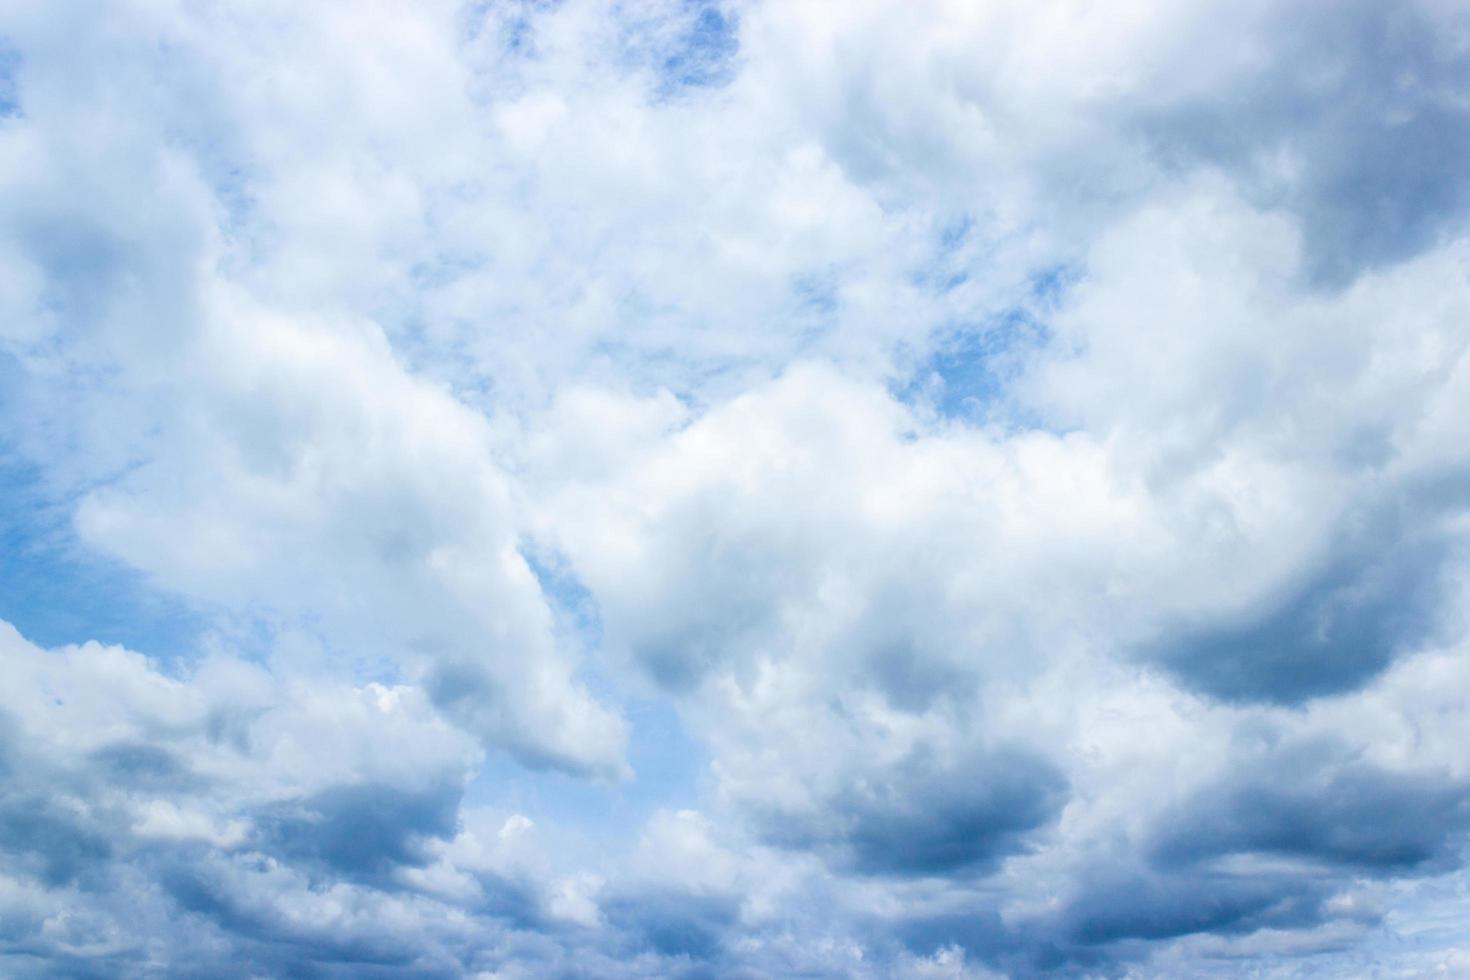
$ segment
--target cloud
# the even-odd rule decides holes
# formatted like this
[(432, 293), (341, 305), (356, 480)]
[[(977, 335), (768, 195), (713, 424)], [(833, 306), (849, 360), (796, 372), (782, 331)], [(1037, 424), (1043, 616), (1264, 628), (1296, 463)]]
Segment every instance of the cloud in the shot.
[(1470, 360), (1464, 157), (1469, 24), (1454, 3), (1048, 3), (564, 2), (355, 5), (17, 4), (0, 26), (0, 457), (5, 549), (0, 636), (0, 964), (25, 975), (652, 976), (1326, 975), (1457, 967), (1467, 826), (1465, 568)]
[(1158, 654), (1165, 664), (1196, 688), (1225, 699), (1263, 699), (1293, 704), (1309, 697), (1353, 689), (1387, 666), (1395, 655), (1432, 639), (1443, 599), (1440, 578), (1445, 559), (1432, 552), (1437, 545), (1419, 546), (1389, 542), (1371, 552), (1359, 551), (1337, 559), (1294, 592), (1284, 590), (1274, 597), (1276, 608), (1248, 612), (1237, 620), (1171, 637)]
[(278, 804), (255, 819), (261, 849), (281, 853), (296, 861), (321, 861), (332, 872), (348, 878), (369, 878), (391, 872), (397, 866), (427, 864), (424, 841), (451, 837), (456, 829), (460, 795), (457, 785), (416, 792), (395, 786), (354, 785), (328, 788), (304, 799)]
[[(255, 666), (224, 660), (206, 662), (188, 679), (169, 678), (135, 653), (93, 645), (48, 652), (33, 648), (11, 631), (4, 639), (13, 682), (6, 692), (2, 760), (8, 777), (0, 805), (4, 881), (33, 891), (25, 905), (38, 911), (36, 919), (18, 918), (4, 954), (21, 969), (34, 956), (41, 974), (53, 966), (146, 973), (150, 947), (166, 939), (193, 954), (200, 969), (223, 968), (234, 956), (268, 970), (332, 969), (331, 964), (451, 973), (463, 968), (453, 943), (411, 941), (419, 923), (449, 907), (405, 873), (440, 862), (450, 842), (471, 830), (462, 819), (462, 785), (479, 757), (470, 742), (435, 717), (426, 696), (408, 689), (289, 686)], [(540, 908), (544, 888), (504, 855), (465, 861), (467, 869), (483, 874), (488, 891), (476, 884), (457, 906), (495, 931), (506, 928), (507, 900), (519, 887), (521, 904)], [(82, 932), (71, 935), (56, 916), (66, 908)], [(239, 728), (232, 734), (218, 720), (232, 713)]]
[(1168, 864), (1186, 863), (1242, 853), (1267, 854), (1346, 866), (1364, 873), (1385, 874), (1438, 861), (1454, 861), (1453, 843), (1470, 818), (1465, 787), (1439, 773), (1400, 773), (1349, 760), (1335, 760), (1332, 749), (1286, 747), (1254, 762), (1260, 773), (1243, 766), (1224, 785), (1207, 788), (1170, 815), (1154, 847), (1157, 858)]
[(841, 787), (813, 817), (773, 813), (762, 818), (767, 838), (784, 846), (830, 852), (839, 864), (863, 874), (943, 875), (992, 870), (1001, 858), (1023, 849), (1026, 835), (1055, 817), (1065, 796), (1065, 778), (1046, 762), (1015, 751), (1001, 751), (967, 760), (936, 760), (926, 746), (920, 746), (885, 772), (868, 768), (850, 784)]
[[(1298, 928), (1321, 921), (1320, 896), (1310, 882), (1295, 880), (1284, 883), (1255, 876), (1223, 876), (1202, 880), (1121, 876), (1086, 889), (1071, 905), (1070, 937), (1086, 946), (1126, 939), (1162, 940), (1195, 933), (1248, 933), (1267, 928)], [(1129, 896), (1127, 903), (1119, 903), (1113, 898), (1121, 892)]]
[(1455, 39), (1464, 22), (1440, 4), (1410, 4), (1390, 10), (1368, 2), (1340, 7), (1329, 16), (1308, 6), (1268, 10), (1259, 27), (1281, 38), (1272, 58), (1245, 65), (1231, 83), (1238, 95), (1229, 101), (1197, 92), (1142, 111), (1138, 120), (1165, 159), (1198, 158), (1235, 170), (1260, 197), (1284, 204), (1299, 217), (1304, 239), (1306, 271), (1315, 282), (1339, 287), (1366, 271), (1409, 258), (1451, 237), (1469, 202), (1464, 178), (1450, 162), (1464, 152), (1470, 121), (1465, 114), (1464, 95), (1470, 85), (1470, 62)]

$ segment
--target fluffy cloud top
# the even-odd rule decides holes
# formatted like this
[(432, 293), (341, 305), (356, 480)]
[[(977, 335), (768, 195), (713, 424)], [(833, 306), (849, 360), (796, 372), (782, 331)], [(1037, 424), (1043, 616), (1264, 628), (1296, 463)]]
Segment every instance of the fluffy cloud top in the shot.
[(779, 2), (215, 3), (19, 1), (0, 12), (0, 973), (19, 976), (1304, 976), (1470, 974), (1470, 757), (1470, 450), (1470, 14), (1459, 2)]

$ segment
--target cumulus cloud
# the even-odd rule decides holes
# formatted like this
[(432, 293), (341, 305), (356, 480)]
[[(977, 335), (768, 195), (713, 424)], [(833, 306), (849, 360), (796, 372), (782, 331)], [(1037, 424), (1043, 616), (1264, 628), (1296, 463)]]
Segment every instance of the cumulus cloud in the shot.
[(0, 18), (0, 486), (7, 513), (2, 583), (58, 582), (0, 597), (0, 965), (13, 975), (708, 976), (1355, 975), (1374, 969), (1457, 974), (1470, 811), (1470, 666), (1465, 628), (1470, 332), (1465, 151), (1470, 144), (1470, 21), (1456, 3), (947, 3), (502, 2), (413, 4), (13, 3)]

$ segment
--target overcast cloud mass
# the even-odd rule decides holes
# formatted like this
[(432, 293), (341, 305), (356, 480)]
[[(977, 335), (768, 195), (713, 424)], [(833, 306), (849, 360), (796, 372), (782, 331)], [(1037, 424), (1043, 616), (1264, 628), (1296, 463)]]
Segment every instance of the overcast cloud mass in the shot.
[(3, 0), (0, 30), (0, 973), (8, 977), (1470, 977), (1470, 7), (1459, 0), (748, 0), (259, 0)]

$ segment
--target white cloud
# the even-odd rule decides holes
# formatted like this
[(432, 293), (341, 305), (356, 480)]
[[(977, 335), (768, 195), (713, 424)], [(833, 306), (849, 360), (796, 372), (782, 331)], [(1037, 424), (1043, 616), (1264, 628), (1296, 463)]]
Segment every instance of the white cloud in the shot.
[[(1452, 4), (1013, 3), (462, 3), (413, 5), (22, 4), (5, 14), (0, 65), (0, 364), (7, 449), (71, 515), (78, 553), (115, 562), (207, 624), (199, 643), (137, 653), (92, 641), (45, 651), (3, 627), (0, 764), (21, 775), (0, 796), (0, 952), (125, 973), (231, 961), (266, 974), (367, 964), (400, 973), (666, 975), (678, 968), (839, 975), (978, 976), (1117, 969), (1210, 973), (1245, 959), (1387, 956), (1383, 935), (1430, 934), (1399, 962), (1447, 969), (1470, 782), (1464, 762), (1465, 425), (1470, 416), (1465, 220), (1470, 213), (1467, 25)], [(678, 800), (657, 799), (633, 770), (640, 700), (673, 709), (709, 763)]]

